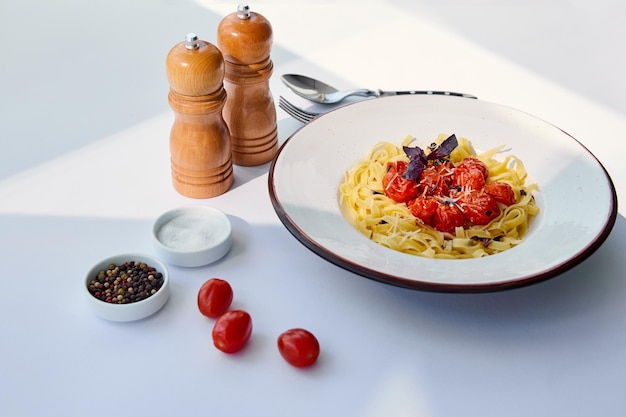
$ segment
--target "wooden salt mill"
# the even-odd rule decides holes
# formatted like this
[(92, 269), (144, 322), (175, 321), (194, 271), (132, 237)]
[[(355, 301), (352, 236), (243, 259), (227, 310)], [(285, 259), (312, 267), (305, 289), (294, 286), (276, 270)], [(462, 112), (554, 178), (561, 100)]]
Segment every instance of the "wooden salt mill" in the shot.
[(174, 46), (167, 55), (166, 64), (167, 77), (170, 84), (168, 101), (175, 114), (175, 118), (170, 135), (171, 170), (173, 184), (176, 190), (183, 195), (193, 198), (207, 198), (219, 195), (227, 191), (233, 183), (233, 176), (230, 137), (229, 131), (222, 114), (226, 99), (226, 92), (223, 86), (224, 72), (224, 63), (223, 56), (216, 46), (201, 40), (195, 34), (188, 34), (185, 41)]
[(269, 87), (269, 80), (273, 71), (273, 64), (270, 57), (273, 35), (271, 26), (267, 19), (258, 13), (251, 12), (247, 5), (239, 5), (236, 12), (230, 14), (223, 19), (218, 26), (217, 43), (224, 56), (225, 62), (225, 76), (224, 85), (228, 95), (223, 114), (230, 131), (233, 163), (238, 165), (253, 166), (271, 161), (278, 151), (278, 143), (275, 105)]

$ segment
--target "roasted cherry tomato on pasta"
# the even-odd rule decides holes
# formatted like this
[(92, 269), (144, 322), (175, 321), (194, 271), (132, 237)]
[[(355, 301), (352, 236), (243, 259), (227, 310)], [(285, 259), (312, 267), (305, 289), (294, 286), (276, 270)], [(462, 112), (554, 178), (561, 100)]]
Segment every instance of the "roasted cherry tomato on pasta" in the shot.
[(451, 161), (447, 160), (438, 160), (433, 165), (437, 170), (444, 180), (448, 186), (452, 185), (453, 181), (455, 166)]
[(277, 341), (278, 349), (282, 357), (291, 365), (302, 368), (307, 367), (315, 363), (320, 353), (320, 346), (316, 337), (310, 332), (304, 329), (298, 328), (285, 331), (279, 336)]
[(403, 161), (396, 161), (388, 164), (387, 168), (387, 172), (383, 178), (383, 186), (384, 194), (395, 201), (400, 203), (407, 202), (418, 195), (418, 189), (416, 181), (406, 179), (402, 176), (407, 167), (407, 163)]
[(455, 204), (449, 203), (445, 203), (443, 204), (438, 204), (433, 219), (433, 226), (439, 231), (453, 234), (456, 227), (463, 227), (465, 224), (465, 218), (462, 211)]
[(252, 333), (252, 320), (250, 314), (242, 310), (233, 310), (225, 313), (218, 318), (213, 328), (212, 333), (213, 342), (216, 348), (226, 353), (234, 353), (240, 351), (248, 342)]
[(425, 195), (421, 195), (416, 198), (408, 202), (407, 206), (412, 215), (421, 220), (426, 225), (432, 226), (432, 220), (437, 208), (440, 203), (438, 201), (436, 197)]
[(233, 299), (233, 289), (227, 281), (217, 278), (211, 278), (202, 285), (198, 293), (197, 300), (198, 307), (201, 313), (206, 316), (212, 318), (217, 318), (226, 312), (230, 306)]
[(494, 182), (484, 186), (484, 191), (488, 194), (492, 196), (496, 201), (507, 206), (513, 205), (516, 201), (515, 194), (512, 188), (509, 184), (501, 182)]
[(468, 157), (463, 160), (454, 170), (454, 186), (466, 189), (478, 190), (482, 189), (486, 182), (489, 173), (486, 165), (481, 161), (476, 158)]
[(498, 204), (494, 198), (482, 190), (468, 190), (460, 193), (456, 200), (456, 203), (460, 208), (467, 221), (476, 225), (486, 225), (499, 215), (500, 211)]
[(456, 166), (445, 158), (427, 161), (420, 173), (417, 181), (407, 180), (403, 175), (409, 165), (403, 161), (395, 161), (388, 164), (388, 170), (383, 180), (386, 195), (399, 203), (406, 203), (411, 214), (425, 224), (445, 233), (454, 233), (456, 227), (464, 227), (468, 224), (479, 225), (486, 225), (500, 214), (499, 203), (509, 206), (516, 201), (511, 185), (501, 182), (486, 183), (489, 173), (487, 165), (477, 158), (468, 157)]
[(425, 168), (420, 175), (418, 189), (421, 195), (445, 196), (449, 195), (449, 190), (453, 177), (452, 170), (447, 174), (445, 169), (442, 170), (443, 164), (437, 165), (430, 165)]

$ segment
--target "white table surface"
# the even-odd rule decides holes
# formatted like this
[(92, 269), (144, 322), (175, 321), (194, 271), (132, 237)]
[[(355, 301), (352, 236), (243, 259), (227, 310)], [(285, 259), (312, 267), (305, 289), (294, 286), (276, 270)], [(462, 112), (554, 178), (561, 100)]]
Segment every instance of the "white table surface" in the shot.
[[(166, 53), (190, 31), (214, 43), (218, 21), (237, 7), (232, 2), (155, 0), (81, 2), (76, 0), (4, 1), (0, 5), (0, 280), (0, 416), (219, 415), (250, 416), (605, 416), (624, 416), (626, 411), (623, 381), (626, 374), (626, 261), (623, 250), (626, 227), (621, 208), (612, 234), (598, 251), (576, 268), (544, 283), (505, 292), (471, 295), (427, 293), (397, 288), (360, 277), (326, 262), (297, 242), (281, 224), (270, 203), (267, 187), (269, 165), (237, 169), (234, 187), (224, 195), (206, 200), (191, 200), (176, 193), (170, 182), (168, 139), (173, 116), (168, 106), (164, 64)], [(250, 2), (251, 8), (267, 16), (274, 28), (272, 93), (295, 98), (279, 81), (280, 74), (292, 72), (317, 76), (341, 88), (442, 89), (472, 93), (481, 99), (518, 108), (557, 125), (583, 143), (608, 169), (620, 197), (626, 195), (624, 159), (626, 124), (626, 60), (620, 45), (626, 34), (622, 21), (626, 7), (612, 1), (362, 1), (285, 1)], [(209, 266), (190, 269), (171, 267), (172, 294), (164, 309), (146, 320), (122, 324), (100, 320), (89, 311), (81, 286), (85, 272), (101, 258), (124, 252), (153, 253), (149, 232), (154, 218), (167, 209), (192, 204), (211, 205), (229, 214), (234, 228), (234, 247), (224, 259)], [(198, 286), (213, 275), (228, 280), (236, 291), (233, 307), (249, 310), (255, 330), (250, 345), (238, 355), (225, 355), (211, 346), (211, 322), (196, 311)], [(317, 335), (323, 350), (317, 364), (304, 372), (285, 364), (275, 348), (277, 334), (291, 327), (305, 327)], [(279, 110), (279, 138), (281, 143), (301, 125)]]

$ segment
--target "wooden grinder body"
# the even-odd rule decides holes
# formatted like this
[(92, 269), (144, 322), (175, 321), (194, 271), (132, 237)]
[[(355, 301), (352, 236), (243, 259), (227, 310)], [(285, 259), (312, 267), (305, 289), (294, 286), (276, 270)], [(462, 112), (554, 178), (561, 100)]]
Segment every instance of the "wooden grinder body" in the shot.
[(233, 163), (246, 166), (255, 166), (271, 161), (277, 153), (278, 143), (275, 105), (269, 87), (269, 81), (273, 71), (273, 64), (270, 57), (273, 35), (271, 25), (262, 15), (252, 12), (245, 6), (240, 6), (238, 11), (230, 14), (221, 21), (218, 27), (217, 43), (225, 59), (225, 76), (224, 85), (228, 95), (223, 114), (230, 131)]
[(175, 118), (170, 135), (171, 168), (173, 185), (180, 194), (193, 198), (209, 198), (222, 194), (228, 190), (233, 182), (230, 134), (222, 114), (226, 99), (226, 92), (223, 86), (224, 64), (222, 53), (213, 45), (188, 35), (187, 41), (178, 44), (170, 50), (166, 62), (167, 75), (170, 86), (168, 101), (175, 114)]

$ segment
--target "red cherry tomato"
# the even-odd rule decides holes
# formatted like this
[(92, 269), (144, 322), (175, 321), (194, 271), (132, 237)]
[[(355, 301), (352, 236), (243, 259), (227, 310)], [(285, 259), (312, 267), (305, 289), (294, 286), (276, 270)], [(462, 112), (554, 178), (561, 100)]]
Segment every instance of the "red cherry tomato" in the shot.
[(290, 364), (296, 367), (307, 367), (315, 363), (319, 355), (320, 351), (319, 343), (315, 336), (307, 330), (299, 328), (284, 331), (277, 339), (278, 349), (283, 358)]
[(240, 310), (232, 310), (219, 317), (214, 326), (212, 332), (213, 341), (216, 348), (226, 353), (234, 353), (240, 351), (246, 345), (250, 338), (252, 333), (252, 323), (251, 316), (246, 311)]
[(437, 170), (444, 180), (448, 186), (451, 186), (453, 182), (453, 178), (454, 172), (455, 167), (453, 163), (447, 160), (439, 160), (433, 165)]
[(198, 293), (197, 302), (200, 312), (204, 315), (211, 318), (218, 318), (227, 311), (230, 306), (233, 299), (233, 290), (228, 282), (218, 278), (211, 278), (202, 285)]
[(461, 193), (457, 199), (457, 203), (468, 222), (477, 225), (485, 225), (499, 215), (500, 210), (495, 199), (484, 191), (480, 190), (469, 190)]
[(478, 190), (482, 189), (488, 176), (488, 168), (483, 162), (475, 158), (466, 158), (454, 169), (454, 185), (466, 189)]
[(383, 179), (383, 186), (384, 194), (388, 197), (399, 203), (406, 202), (414, 198), (418, 195), (418, 191), (417, 182), (407, 179), (402, 176), (406, 170), (408, 164), (404, 161), (396, 161), (388, 164), (387, 168), (388, 170)]
[(514, 204), (516, 200), (514, 192), (512, 188), (509, 184), (501, 182), (494, 182), (484, 186), (484, 191), (488, 194), (492, 196), (496, 201), (503, 204), (507, 206)]
[(454, 233), (456, 227), (462, 227), (465, 223), (465, 218), (462, 211), (454, 204), (442, 204), (437, 204), (437, 208), (433, 217), (433, 225), (436, 230), (446, 233)]
[(407, 205), (412, 215), (421, 220), (424, 224), (432, 226), (432, 219), (439, 203), (435, 197), (431, 196), (418, 196), (418, 197), (408, 202)]
[(443, 164), (438, 165), (430, 165), (425, 168), (420, 175), (419, 184), (419, 192), (424, 195), (447, 196), (449, 195), (449, 188), (452, 182), (452, 171), (449, 171), (449, 175), (446, 171)]

